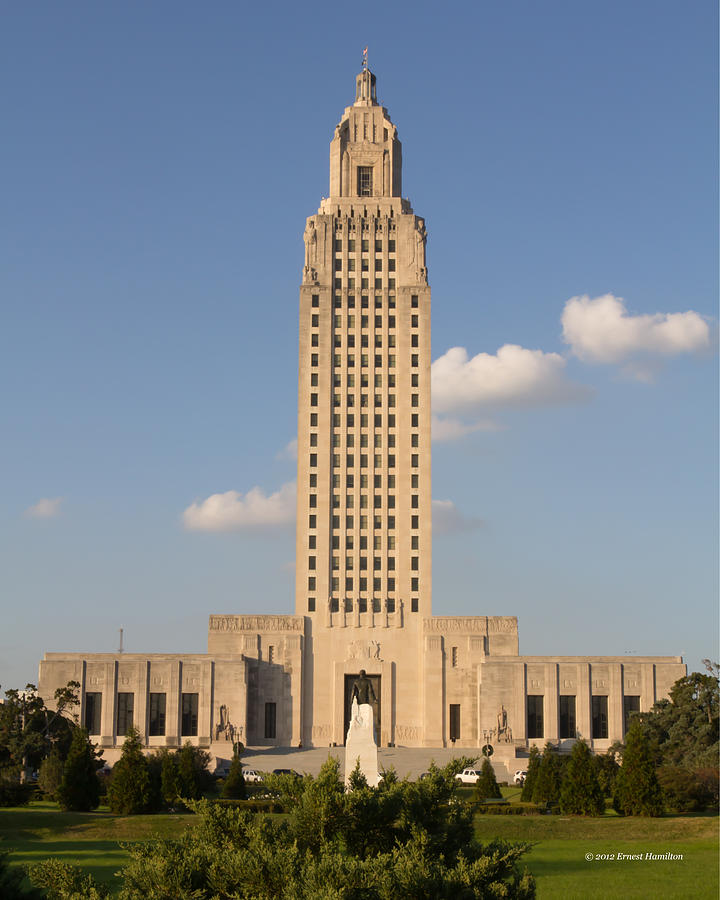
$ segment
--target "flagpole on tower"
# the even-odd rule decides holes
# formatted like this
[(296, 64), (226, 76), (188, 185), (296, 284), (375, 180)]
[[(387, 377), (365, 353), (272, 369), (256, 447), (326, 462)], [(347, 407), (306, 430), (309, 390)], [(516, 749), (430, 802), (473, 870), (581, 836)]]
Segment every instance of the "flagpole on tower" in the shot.
[(366, 46), (363, 51), (362, 67), (365, 72), (368, 68), (368, 46)]

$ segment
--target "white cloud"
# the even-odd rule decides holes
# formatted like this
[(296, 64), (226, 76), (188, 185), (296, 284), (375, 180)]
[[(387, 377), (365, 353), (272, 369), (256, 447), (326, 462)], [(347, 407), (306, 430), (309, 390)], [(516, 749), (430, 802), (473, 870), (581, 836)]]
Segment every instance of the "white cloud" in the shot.
[(631, 363), (627, 368), (638, 377), (646, 377), (652, 372), (652, 364), (635, 362), (634, 357), (663, 357), (707, 351), (710, 347), (710, 329), (708, 323), (695, 311), (633, 315), (628, 313), (624, 300), (611, 294), (606, 294), (593, 299), (587, 295), (572, 297), (566, 303), (562, 314), (563, 338), (577, 357), (586, 362), (597, 363)]
[(298, 446), (297, 437), (287, 443), (286, 446), (276, 454), (276, 459), (281, 460), (296, 461), (297, 459)]
[(62, 496), (56, 498), (42, 498), (37, 503), (25, 510), (24, 516), (28, 518), (48, 518), (57, 517), (61, 511)]
[(432, 415), (432, 440), (438, 442), (447, 442), (457, 440), (477, 431), (496, 431), (501, 430), (505, 427), (490, 420), (482, 420), (471, 423), (466, 423), (454, 418), (443, 418)]
[(203, 501), (193, 503), (182, 513), (185, 529), (195, 531), (230, 532), (271, 529), (286, 527), (294, 524), (296, 512), (296, 482), (285, 483), (276, 493), (267, 495), (258, 487), (254, 487), (244, 495), (232, 490), (224, 493), (214, 494)]
[(432, 364), (432, 400), (434, 412), (465, 412), (486, 408), (526, 408), (582, 402), (590, 396), (590, 388), (568, 381), (565, 374), (566, 360), (559, 354), (527, 349), (517, 345), (507, 344), (498, 349), (497, 354), (480, 353), (470, 359), (466, 348), (453, 347)]
[(440, 535), (473, 531), (483, 527), (483, 519), (464, 515), (451, 500), (432, 500), (432, 520), (433, 534)]

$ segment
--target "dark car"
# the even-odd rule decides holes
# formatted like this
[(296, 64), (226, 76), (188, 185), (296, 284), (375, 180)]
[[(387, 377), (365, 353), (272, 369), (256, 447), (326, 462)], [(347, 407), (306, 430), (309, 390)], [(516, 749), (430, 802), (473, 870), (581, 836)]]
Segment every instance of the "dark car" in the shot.
[(290, 775), (299, 779), (303, 777), (294, 770), (282, 768), (277, 768), (273, 770), (273, 774), (278, 775)]

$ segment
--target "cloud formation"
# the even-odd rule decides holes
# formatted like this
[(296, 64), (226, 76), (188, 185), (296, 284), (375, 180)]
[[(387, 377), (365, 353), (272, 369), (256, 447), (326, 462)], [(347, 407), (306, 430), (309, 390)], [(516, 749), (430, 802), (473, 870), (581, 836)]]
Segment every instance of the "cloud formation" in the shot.
[(213, 494), (203, 501), (191, 504), (183, 513), (184, 528), (191, 531), (232, 532), (267, 530), (291, 526), (295, 522), (296, 508), (296, 482), (287, 482), (275, 493), (267, 495), (258, 487), (254, 487), (244, 495), (232, 490), (223, 493)]
[(481, 528), (484, 524), (482, 519), (464, 515), (451, 500), (432, 500), (432, 526), (434, 535), (443, 535), (467, 532)]
[(63, 499), (61, 496), (56, 498), (42, 498), (35, 504), (24, 511), (24, 516), (28, 518), (41, 518), (43, 519), (56, 517), (60, 515), (61, 509), (60, 509)]
[(456, 418), (442, 418), (433, 414), (431, 428), (432, 440), (436, 442), (447, 442), (461, 439), (469, 434), (479, 431), (495, 431), (502, 430), (504, 426), (487, 419), (468, 424)]
[(589, 387), (569, 381), (565, 376), (566, 360), (559, 354), (527, 349), (518, 345), (506, 344), (498, 349), (497, 354), (480, 353), (471, 358), (464, 347), (453, 347), (432, 364), (432, 400), (434, 413), (469, 412), (483, 409), (526, 408), (582, 402), (590, 396)]
[(664, 357), (707, 351), (710, 347), (710, 329), (708, 323), (695, 311), (633, 315), (628, 313), (624, 299), (610, 294), (594, 298), (584, 295), (570, 298), (565, 305), (562, 315), (563, 339), (570, 347), (574, 355), (585, 362), (610, 364), (631, 362), (638, 357)]
[(285, 447), (276, 454), (276, 459), (286, 461), (296, 461), (297, 459), (298, 445), (297, 438), (293, 438)]

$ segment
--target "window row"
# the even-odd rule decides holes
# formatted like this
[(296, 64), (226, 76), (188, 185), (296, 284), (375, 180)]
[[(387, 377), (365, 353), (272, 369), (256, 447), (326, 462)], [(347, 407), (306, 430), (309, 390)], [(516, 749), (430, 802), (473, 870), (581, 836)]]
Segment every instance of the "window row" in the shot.
[[(148, 736), (164, 736), (166, 732), (166, 717), (167, 697), (166, 693), (150, 693), (148, 705)], [(180, 736), (198, 736), (198, 713), (199, 695), (195, 693), (181, 693)], [(134, 724), (134, 692), (118, 692), (115, 717), (115, 733), (119, 736), (125, 736)], [(85, 697), (84, 726), (90, 735), (100, 735), (102, 726), (102, 692), (86, 692)]]
[[(374, 592), (378, 592), (383, 590), (382, 577), (374, 577), (371, 579), (365, 576), (360, 576), (357, 580), (357, 590), (362, 592), (371, 589), (367, 586), (371, 583), (371, 587)], [(311, 574), (308, 578), (308, 591), (313, 592), (317, 590), (317, 577)], [(337, 593), (340, 589), (340, 579), (338, 575), (331, 577), (331, 590)], [(389, 591), (395, 591), (396, 580), (392, 575), (386, 578), (386, 589)], [(351, 591), (355, 590), (353, 576), (347, 576), (345, 579), (345, 591)], [(411, 577), (411, 592), (419, 592), (419, 577)]]
[[(311, 301), (312, 308), (320, 308), (320, 298), (318, 294), (313, 294)], [(419, 297), (416, 295), (411, 295), (411, 308), (415, 309), (419, 308)], [(348, 295), (347, 302), (349, 308), (354, 308), (355, 304), (355, 295)], [(380, 308), (383, 306), (383, 296), (375, 296), (375, 307)], [(361, 299), (361, 307), (368, 307), (368, 297), (364, 294)], [(395, 304), (395, 298), (391, 296), (387, 298), (388, 305), (392, 308)], [(341, 306), (341, 297), (336, 295), (334, 299), (334, 306)]]
[[(359, 286), (361, 290), (370, 290), (370, 278), (361, 278)], [(373, 289), (380, 290), (383, 288), (383, 278), (373, 278)], [(353, 277), (347, 277), (347, 289), (356, 289), (356, 279)], [(343, 280), (340, 278), (334, 278), (334, 288), (340, 291), (343, 287)], [(388, 289), (394, 289), (396, 286), (396, 279), (391, 277), (387, 281), (387, 285)]]
[[(369, 354), (362, 354), (359, 358), (361, 368), (368, 368), (370, 363), (370, 358)], [(356, 354), (348, 354), (347, 359), (347, 366), (350, 370), (356, 366)], [(375, 368), (384, 368), (383, 357), (377, 353), (374, 358), (374, 362)], [(389, 354), (387, 361), (388, 368), (396, 368), (396, 354)], [(319, 366), (319, 355), (315, 353), (311, 355), (311, 368), (315, 368)], [(419, 358), (418, 354), (411, 354), (411, 366), (416, 369), (419, 365)], [(342, 364), (340, 355), (334, 355), (334, 365), (339, 368)], [(312, 334), (313, 346), (318, 346), (317, 334)]]
[[(560, 695), (558, 704), (559, 726), (559, 739), (573, 739), (578, 737), (576, 719), (576, 695)], [(608, 739), (608, 697), (604, 695), (593, 695), (591, 699), (591, 739)], [(527, 738), (544, 738), (544, 695), (527, 695)], [(628, 731), (631, 717), (640, 710), (640, 696), (626, 695), (623, 699), (623, 722), (624, 732)]]
[[(382, 257), (376, 257), (371, 268), (369, 257), (362, 257), (360, 261), (360, 271), (366, 272), (372, 268), (375, 271), (383, 271), (383, 261)], [(356, 260), (351, 257), (347, 259), (345, 267), (349, 273), (356, 271)], [(342, 271), (343, 267), (343, 260), (341, 256), (336, 256), (334, 262), (334, 267), (335, 271)], [(396, 260), (393, 258), (389, 258), (387, 268), (390, 273), (396, 271)]]
[[(388, 550), (392, 550), (396, 549), (396, 538), (392, 535), (387, 535), (385, 541)], [(383, 543), (381, 535), (375, 535), (373, 539), (373, 549), (381, 551)], [(331, 541), (332, 549), (340, 549), (341, 543), (341, 535), (333, 535)], [(350, 534), (345, 536), (345, 547), (350, 550), (354, 549), (354, 536)], [(364, 535), (359, 537), (359, 549), (363, 550), (368, 549), (368, 537)], [(316, 549), (317, 543), (316, 535), (309, 535), (309, 549)], [(417, 535), (411, 537), (411, 545), (412, 549), (419, 549), (419, 539)]]
[[(359, 249), (364, 252), (369, 252), (371, 241), (367, 239), (363, 239), (358, 242), (360, 245)], [(382, 252), (384, 248), (382, 240), (377, 240), (372, 241), (375, 253)], [(347, 240), (347, 248), (348, 252), (355, 252), (356, 248), (356, 240), (352, 238)], [(388, 252), (395, 252), (396, 248), (396, 243), (395, 239), (389, 239), (387, 243)], [(335, 251), (339, 252), (343, 250), (343, 241), (339, 239), (335, 239), (334, 246)]]
[[(357, 603), (358, 611), (362, 613), (368, 611), (368, 600), (365, 598), (358, 598)], [(369, 602), (373, 612), (381, 612), (381, 602), (378, 598), (374, 598)], [(340, 600), (337, 598), (331, 598), (330, 603), (330, 612), (339, 612), (340, 606)], [(316, 612), (316, 597), (308, 597), (308, 612)], [(417, 597), (412, 597), (410, 607), (412, 613), (418, 613), (419, 601)], [(350, 612), (353, 610), (353, 601), (349, 598), (342, 601), (345, 611)], [(388, 602), (388, 612), (395, 612), (395, 602), (393, 598), (387, 598)], [(392, 603), (392, 609), (389, 607)]]
[[(394, 530), (396, 526), (396, 517), (393, 515), (388, 515), (384, 523), (382, 515), (376, 515), (372, 517), (372, 526), (373, 530), (379, 530), (384, 528), (390, 530)], [(345, 520), (345, 530), (353, 530), (355, 526), (355, 515), (346, 515)], [(369, 517), (365, 515), (361, 515), (358, 520), (360, 529), (366, 531), (369, 527)], [(310, 514), (308, 527), (312, 530), (317, 528), (317, 514)], [(411, 530), (419, 530), (419, 515), (411, 515)], [(333, 530), (340, 530), (340, 515), (332, 515), (332, 526)]]

